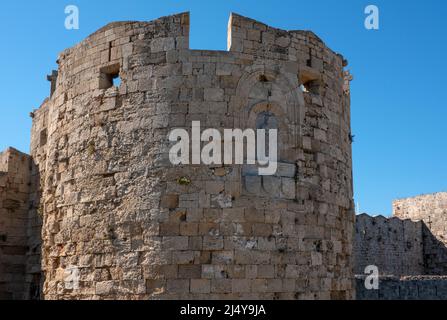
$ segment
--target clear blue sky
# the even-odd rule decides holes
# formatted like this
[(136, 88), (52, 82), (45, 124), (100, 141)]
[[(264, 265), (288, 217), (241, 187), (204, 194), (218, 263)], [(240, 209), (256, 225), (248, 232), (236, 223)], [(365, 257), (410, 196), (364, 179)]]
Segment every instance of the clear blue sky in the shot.
[[(55, 61), (59, 52), (75, 44), (108, 22), (120, 20), (151, 20), (161, 16), (190, 10), (192, 21), (191, 47), (198, 49), (226, 49), (226, 33), (228, 17), (232, 11), (282, 29), (310, 29), (320, 36), (332, 49), (343, 54), (350, 62), (350, 68), (355, 77), (352, 87), (352, 127), (355, 135), (354, 158), (355, 195), (362, 211), (374, 214), (390, 214), (391, 201), (396, 198), (447, 190), (447, 150), (446, 133), (447, 113), (445, 93), (447, 81), (446, 36), (447, 0), (406, 1), (392, 0), (342, 0), (286, 0), (223, 0), (219, 1), (151, 0), (138, 0), (48, 1), (2, 1), (0, 9), (0, 25), (2, 44), (0, 54), (2, 76), (0, 80), (0, 149), (12, 146), (28, 152), (31, 120), (28, 113), (38, 107), (50, 91), (46, 76), (56, 65)], [(369, 4), (376, 4), (380, 10), (380, 31), (369, 31), (364, 28), (364, 8)], [(80, 31), (69, 31), (64, 28), (65, 5), (76, 4), (80, 10)]]

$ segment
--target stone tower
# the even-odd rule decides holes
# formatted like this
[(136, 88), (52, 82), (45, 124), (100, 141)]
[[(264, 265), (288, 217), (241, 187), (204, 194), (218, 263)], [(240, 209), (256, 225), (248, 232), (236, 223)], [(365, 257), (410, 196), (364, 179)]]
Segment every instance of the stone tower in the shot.
[[(229, 23), (228, 51), (189, 50), (189, 14), (184, 13), (148, 22), (121, 22), (109, 24), (58, 57), (59, 70), (49, 78), (53, 83), (52, 95), (33, 113), (32, 154), (40, 183), (39, 196), (32, 209), (43, 217), (42, 242), (43, 297), (47, 299), (206, 299), (351, 299), (354, 295), (351, 252), (354, 216), (353, 208), (349, 78), (342, 56), (333, 52), (314, 34), (308, 31), (283, 31), (232, 13)], [(260, 128), (266, 122), (279, 130), (279, 167), (275, 176), (257, 176), (249, 166), (172, 165), (169, 159), (169, 132), (174, 128), (191, 129), (192, 121), (200, 121), (204, 128)]]

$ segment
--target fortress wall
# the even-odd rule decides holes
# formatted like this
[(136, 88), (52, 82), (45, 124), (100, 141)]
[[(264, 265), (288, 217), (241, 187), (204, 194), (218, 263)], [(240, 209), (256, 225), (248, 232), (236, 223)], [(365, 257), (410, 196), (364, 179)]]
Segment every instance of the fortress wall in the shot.
[(45, 183), (45, 174), (47, 158), (48, 136), (48, 127), (49, 99), (46, 99), (42, 104), (38, 110), (34, 110), (32, 114), (33, 121), (31, 131), (31, 136), (30, 147), (32, 158), (30, 183), (31, 183), (29, 199), (28, 226), (28, 243), (29, 249), (27, 257), (26, 275), (27, 279), (26, 284), (26, 289), (27, 299), (38, 299), (42, 298), (42, 292), (44, 276), (42, 268), (42, 233), (43, 219), (45, 207), (42, 198), (43, 190)]
[(30, 171), (30, 160), (29, 156), (11, 148), (0, 154), (0, 299), (10, 299), (17, 300), (25, 298), (25, 273), (27, 246), (27, 234), (28, 202)]
[(379, 290), (367, 290), (364, 285), (365, 279), (364, 277), (356, 277), (356, 294), (357, 300), (447, 300), (447, 277), (418, 276), (416, 277), (380, 277), (379, 286)]
[(392, 275), (396, 276), (411, 275), (420, 275), (424, 274), (423, 246), (423, 223), (420, 221), (416, 222), (394, 218), (388, 219), (382, 216), (374, 217), (363, 214), (356, 217), (356, 222), (354, 244), (355, 266), (354, 271), (356, 275), (363, 275), (367, 266), (372, 265), (377, 266), (381, 275)]
[(422, 220), (424, 223), (423, 231), (424, 241), (425, 274), (438, 275), (443, 275), (447, 274), (447, 251), (446, 247), (447, 243), (447, 193), (444, 192), (404, 199), (397, 200), (393, 202), (393, 212), (394, 216), (405, 219), (418, 220)]
[[(382, 217), (371, 217), (364, 214), (356, 217), (356, 231), (354, 243), (356, 283), (356, 297), (361, 300), (368, 299), (397, 299), (402, 300), (415, 299), (419, 300), (438, 299), (447, 299), (447, 283), (445, 278), (447, 261), (447, 252), (445, 240), (445, 216), (447, 208), (447, 198), (446, 193), (435, 193), (437, 194), (426, 195), (393, 201), (393, 208), (394, 217), (389, 219)], [(366, 290), (365, 283), (364, 268), (369, 265), (378, 266), (381, 276), (378, 290)]]
[[(352, 250), (353, 213), (349, 91), (346, 85), (343, 58), (329, 50), (312, 32), (278, 30), (253, 20), (232, 14), (229, 26), (230, 51), (189, 50), (189, 14), (181, 14), (148, 22), (111, 23), (60, 56), (56, 91), (34, 115), (32, 153), (37, 170), (34, 178), (40, 186), (40, 204), (43, 216), (42, 268), (45, 275), (43, 294), (46, 299), (230, 299), (349, 299), (354, 297)], [(256, 174), (256, 168), (239, 165), (192, 165), (174, 166), (170, 163), (168, 135), (173, 128), (184, 128), (190, 131), (192, 121), (200, 121), (203, 128), (279, 128), (279, 169), (276, 175), (263, 177)], [(75, 266), (80, 274), (79, 290), (66, 285), (67, 271)], [(121, 80), (119, 87), (107, 85), (118, 73)], [(300, 88), (301, 83), (307, 87), (304, 93)]]

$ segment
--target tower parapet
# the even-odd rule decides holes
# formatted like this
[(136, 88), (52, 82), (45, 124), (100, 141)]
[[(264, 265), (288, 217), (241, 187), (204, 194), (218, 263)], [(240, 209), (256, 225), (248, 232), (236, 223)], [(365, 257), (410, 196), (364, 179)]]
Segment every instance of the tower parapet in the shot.
[[(151, 299), (275, 299), (349, 299), (354, 297), (352, 262), (352, 234), (354, 219), (349, 92), (345, 90), (344, 60), (311, 32), (280, 30), (232, 13), (229, 25), (229, 51), (189, 50), (189, 13), (183, 13), (149, 22), (122, 22), (109, 24), (60, 56), (56, 83), (51, 97), (34, 113), (31, 150), (40, 176), (40, 208), (43, 218), (42, 268), (45, 275), (43, 294), (47, 299), (104, 298)], [(176, 166), (169, 161), (169, 132), (175, 128), (190, 130), (192, 121), (200, 121), (203, 127), (221, 130), (225, 128), (259, 129), (266, 117), (278, 131), (279, 170), (272, 176), (255, 176), (249, 167), (241, 165), (209, 166), (202, 165)], [(67, 286), (67, 271), (77, 269), (79, 287)]]

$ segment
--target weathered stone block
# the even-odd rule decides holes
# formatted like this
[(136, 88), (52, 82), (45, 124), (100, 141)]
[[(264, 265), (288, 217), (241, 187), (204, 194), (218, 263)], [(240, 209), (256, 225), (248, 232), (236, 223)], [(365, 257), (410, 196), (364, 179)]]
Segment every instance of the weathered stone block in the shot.
[(194, 293), (209, 294), (211, 291), (211, 281), (207, 279), (192, 279), (191, 282), (191, 286), (190, 288), (192, 293)]

